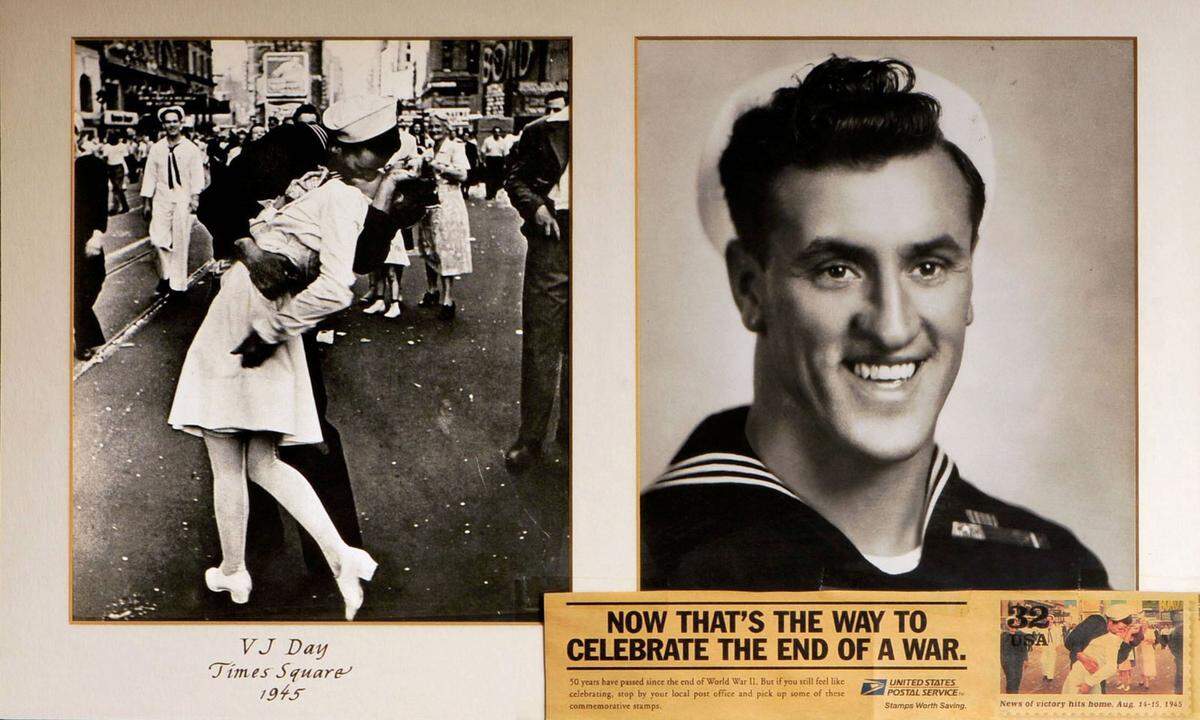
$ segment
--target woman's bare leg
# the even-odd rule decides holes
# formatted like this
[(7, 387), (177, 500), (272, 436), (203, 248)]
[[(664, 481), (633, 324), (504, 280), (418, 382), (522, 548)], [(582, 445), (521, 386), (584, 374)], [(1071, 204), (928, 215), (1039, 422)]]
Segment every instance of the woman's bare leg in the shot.
[(387, 306), (385, 295), (387, 286), (385, 269), (377, 271), (372, 271), (369, 276), (369, 292), (363, 299), (369, 303), (363, 311), (367, 314), (374, 314), (383, 311)]
[(213, 474), (214, 511), (222, 551), (221, 572), (225, 575), (231, 575), (245, 569), (245, 549), (248, 514), (248, 500), (245, 469), (246, 465), (246, 444), (242, 438), (205, 434), (204, 439)]
[(339, 573), (339, 559), (344, 550), (348, 547), (341, 537), (320, 500), (308, 481), (294, 468), (280, 460), (277, 455), (277, 444), (273, 437), (262, 434), (255, 434), (250, 437), (247, 448), (247, 472), (250, 479), (268, 491), (316, 541), (335, 575)]
[(388, 296), (388, 302), (402, 302), (401, 282), (404, 266), (396, 265), (386, 265)]
[(276, 440), (270, 436), (256, 434), (251, 436), (247, 449), (247, 467), (249, 478), (266, 489), (301, 525), (313, 538), (321, 549), (330, 567), (346, 605), (345, 618), (351, 621), (364, 601), (360, 580), (370, 580), (378, 564), (363, 550), (348, 546), (341, 537), (320, 500), (308, 482), (297, 470), (278, 459)]

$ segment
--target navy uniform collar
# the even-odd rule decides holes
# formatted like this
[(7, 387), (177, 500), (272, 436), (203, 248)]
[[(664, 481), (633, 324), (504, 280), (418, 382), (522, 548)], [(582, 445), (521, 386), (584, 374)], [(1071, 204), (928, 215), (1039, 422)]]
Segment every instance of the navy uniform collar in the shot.
[[(650, 493), (666, 489), (693, 486), (733, 485), (759, 488), (779, 493), (797, 503), (811, 516), (821, 520), (813, 527), (830, 542), (844, 546), (848, 551), (861, 557), (862, 561), (885, 572), (852, 543), (848, 537), (813, 508), (812, 503), (792, 490), (759, 459), (745, 437), (744, 431), (748, 408), (740, 408), (714, 417), (725, 427), (717, 430), (723, 442), (713, 443), (714, 437), (691, 438), (671, 465), (645, 492)], [(921, 531), (922, 549), (928, 544), (931, 521), (947, 486), (957, 472), (955, 462), (935, 443), (928, 474)], [(689, 454), (689, 444), (698, 439), (709, 451)], [(703, 425), (697, 434), (704, 435)], [(918, 564), (906, 572), (912, 572)]]

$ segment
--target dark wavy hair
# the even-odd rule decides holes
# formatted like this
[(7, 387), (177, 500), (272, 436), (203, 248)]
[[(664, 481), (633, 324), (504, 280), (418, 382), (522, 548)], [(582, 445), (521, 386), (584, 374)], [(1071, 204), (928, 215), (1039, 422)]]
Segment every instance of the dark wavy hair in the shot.
[(939, 146), (949, 154), (968, 184), (973, 248), (985, 202), (984, 182), (975, 166), (962, 150), (944, 138), (939, 128), (940, 104), (933, 96), (913, 91), (916, 75), (911, 65), (896, 59), (862, 60), (833, 56), (813, 68), (797, 85), (778, 88), (769, 102), (744, 112), (734, 124), (729, 142), (720, 159), (719, 172), (730, 214), (741, 241), (762, 262), (767, 256), (763, 232), (770, 185), (780, 171), (789, 167), (813, 169), (835, 166), (871, 169), (895, 157), (915, 155)]

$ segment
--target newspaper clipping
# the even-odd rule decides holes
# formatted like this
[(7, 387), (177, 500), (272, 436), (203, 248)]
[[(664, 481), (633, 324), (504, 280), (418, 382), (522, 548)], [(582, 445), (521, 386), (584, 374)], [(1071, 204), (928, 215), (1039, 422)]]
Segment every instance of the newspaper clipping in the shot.
[(1197, 599), (1191, 594), (1089, 592), (1043, 593), (1032, 599), (999, 591), (940, 593), (829, 592), (815, 593), (721, 593), (559, 594), (546, 596), (547, 717), (554, 718), (644, 717), (666, 718), (791, 717), (803, 716), (945, 718), (1098, 716), (1102, 717), (1194, 717), (1194, 636), (1197, 626)]

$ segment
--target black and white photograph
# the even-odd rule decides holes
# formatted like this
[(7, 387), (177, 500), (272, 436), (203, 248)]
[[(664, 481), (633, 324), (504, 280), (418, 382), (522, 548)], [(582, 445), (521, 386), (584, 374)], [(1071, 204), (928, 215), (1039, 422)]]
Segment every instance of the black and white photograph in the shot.
[(636, 57), (639, 520), (641, 589), (806, 590), (829, 589), (1128, 589), (1137, 586), (1137, 233), (1135, 40), (1117, 37), (1054, 39), (954, 38), (907, 39), (641, 38)]
[(76, 38), (73, 42), (73, 350), (70, 604), (72, 621), (539, 621), (542, 593), (570, 589), (570, 39), (449, 37), (444, 39), (270, 39)]

